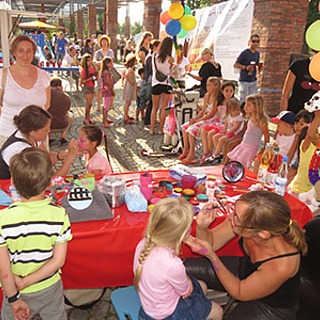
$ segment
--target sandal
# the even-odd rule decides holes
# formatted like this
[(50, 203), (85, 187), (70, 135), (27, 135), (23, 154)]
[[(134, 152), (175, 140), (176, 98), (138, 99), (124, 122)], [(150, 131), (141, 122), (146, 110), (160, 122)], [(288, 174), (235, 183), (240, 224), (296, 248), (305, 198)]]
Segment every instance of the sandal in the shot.
[(89, 125), (90, 124), (89, 120), (84, 120), (84, 122), (82, 122), (86, 125)]
[(194, 164), (198, 163), (198, 160), (197, 159), (187, 160), (189, 159), (185, 159), (181, 160), (181, 163), (186, 164)]
[(210, 152), (206, 153), (205, 153), (201, 156), (200, 161), (200, 166), (204, 165), (208, 158), (210, 158), (211, 154)]
[(182, 160), (186, 158), (188, 155), (189, 154), (181, 154), (178, 158), (178, 160)]
[(112, 123), (114, 123), (114, 121), (110, 119), (107, 119), (107, 122), (111, 124)]
[(94, 124), (95, 122), (94, 121), (90, 119), (89, 122), (89, 124)]
[(134, 124), (134, 122), (128, 118), (127, 120), (124, 120), (124, 123), (127, 124)]
[(111, 128), (110, 127), (109, 124), (103, 124), (103, 127), (107, 129)]

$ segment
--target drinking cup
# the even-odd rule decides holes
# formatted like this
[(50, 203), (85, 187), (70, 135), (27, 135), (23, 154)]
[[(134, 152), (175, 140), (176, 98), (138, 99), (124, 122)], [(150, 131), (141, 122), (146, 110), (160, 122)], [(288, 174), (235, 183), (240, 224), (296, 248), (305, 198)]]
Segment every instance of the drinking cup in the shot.
[(153, 175), (151, 173), (145, 172), (140, 174), (140, 186), (146, 187), (144, 186), (152, 185), (152, 181)]

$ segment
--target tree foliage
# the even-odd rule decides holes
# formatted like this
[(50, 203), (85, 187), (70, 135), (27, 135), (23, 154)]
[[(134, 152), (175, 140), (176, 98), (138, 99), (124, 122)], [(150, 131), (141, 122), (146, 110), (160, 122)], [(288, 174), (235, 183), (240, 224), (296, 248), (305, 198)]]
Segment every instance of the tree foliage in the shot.
[(308, 28), (313, 22), (320, 19), (319, 6), (319, 2), (320, 0), (310, 0), (308, 13), (307, 18), (307, 23), (306, 27)]
[(125, 23), (121, 24), (118, 23), (118, 34), (121, 35), (125, 35)]
[(186, 3), (192, 10), (195, 9), (201, 8), (207, 6), (211, 6), (212, 3), (228, 1), (226, 0), (215, 0), (217, 1), (209, 0), (187, 0)]
[(141, 23), (136, 21), (133, 26), (132, 24), (131, 26), (131, 35), (133, 36), (141, 32), (142, 32), (142, 25), (140, 24)]

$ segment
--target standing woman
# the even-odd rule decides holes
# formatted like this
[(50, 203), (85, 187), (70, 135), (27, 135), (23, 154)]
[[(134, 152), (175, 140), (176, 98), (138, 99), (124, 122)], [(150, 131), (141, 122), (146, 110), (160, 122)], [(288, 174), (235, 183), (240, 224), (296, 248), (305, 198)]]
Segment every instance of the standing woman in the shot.
[(93, 53), (93, 49), (91, 45), (91, 41), (90, 39), (86, 39), (84, 47), (81, 50), (81, 56), (82, 56), (86, 53), (90, 54), (91, 56)]
[(144, 67), (145, 63), (145, 59), (149, 52), (149, 45), (153, 38), (153, 34), (150, 32), (145, 32), (142, 37), (142, 39), (139, 45), (138, 50), (138, 54), (139, 58), (143, 65)]
[[(16, 62), (15, 64), (7, 68), (0, 69), (0, 98), (3, 94), (2, 108), (0, 105), (0, 146), (2, 146), (7, 137), (9, 137), (15, 130), (13, 122), (14, 116), (19, 114), (22, 109), (31, 104), (35, 104), (47, 110), (50, 106), (51, 93), (50, 78), (47, 72), (32, 65), (31, 63), (37, 50), (37, 46), (31, 38), (25, 35), (18, 35), (13, 41), (11, 45), (10, 52)], [(5, 85), (3, 89), (2, 85), (2, 81), (4, 75), (5, 77)]]
[[(103, 58), (107, 56), (111, 57), (113, 59), (115, 58), (113, 50), (109, 48), (111, 41), (110, 37), (106, 36), (107, 35), (102, 35), (99, 39), (99, 44), (101, 48), (101, 49), (97, 50), (94, 55), (94, 63), (100, 71)], [(102, 83), (101, 78), (99, 78), (97, 84), (97, 99), (98, 111), (102, 110), (101, 109), (102, 91)], [(113, 96), (110, 103), (110, 107), (111, 109), (113, 105), (113, 101), (114, 97)]]
[[(152, 58), (152, 98), (153, 106), (151, 116), (151, 120), (150, 135), (154, 135), (154, 129), (158, 108), (159, 110), (161, 96), (162, 96), (162, 100), (160, 112), (160, 123), (159, 134), (163, 134), (163, 127), (165, 119), (166, 113), (165, 108), (167, 107), (170, 96), (172, 89), (171, 84), (168, 78), (170, 67), (174, 61), (173, 57), (171, 55), (173, 42), (171, 37), (166, 37), (162, 42), (160, 46), (159, 52), (155, 52)], [(163, 81), (159, 81), (156, 76), (157, 70), (161, 72), (165, 75), (168, 77)]]

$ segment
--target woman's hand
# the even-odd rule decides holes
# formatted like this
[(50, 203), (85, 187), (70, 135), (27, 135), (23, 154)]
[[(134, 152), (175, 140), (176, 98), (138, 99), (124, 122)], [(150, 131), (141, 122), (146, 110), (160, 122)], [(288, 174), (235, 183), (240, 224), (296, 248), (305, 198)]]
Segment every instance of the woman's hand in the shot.
[(70, 157), (74, 159), (76, 156), (78, 152), (79, 148), (78, 141), (74, 139), (71, 139), (71, 140), (68, 146), (68, 157)]
[(205, 229), (207, 229), (215, 219), (216, 217), (216, 215), (217, 209), (213, 209), (213, 207), (217, 204), (212, 203), (208, 203), (201, 209), (197, 216), (197, 218), (196, 222), (198, 227)]
[(184, 242), (190, 247), (193, 252), (204, 255), (205, 256), (211, 257), (215, 254), (213, 250), (211, 245), (207, 241), (203, 240), (201, 240), (190, 235), (189, 235), (188, 239)]

